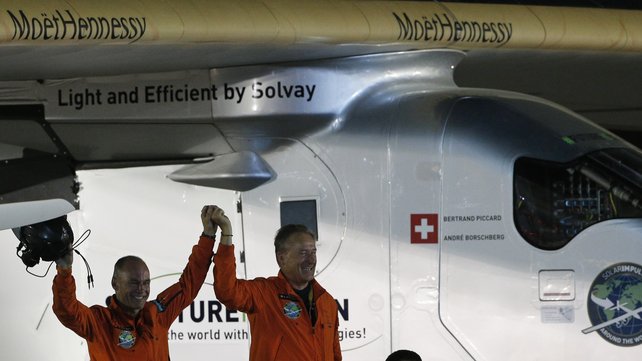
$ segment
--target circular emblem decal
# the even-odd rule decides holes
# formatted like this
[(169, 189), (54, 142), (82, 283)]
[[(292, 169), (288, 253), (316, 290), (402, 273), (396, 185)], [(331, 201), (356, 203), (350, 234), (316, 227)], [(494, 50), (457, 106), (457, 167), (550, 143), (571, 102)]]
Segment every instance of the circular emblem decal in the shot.
[(607, 341), (618, 346), (634, 346), (642, 344), (642, 266), (631, 263), (621, 263), (609, 267), (601, 272), (591, 285), (588, 297), (588, 314), (593, 327), (583, 330), (584, 333), (596, 332)]
[(134, 346), (136, 339), (132, 332), (128, 330), (123, 330), (119, 335), (118, 342), (119, 340), (118, 346), (119, 346), (125, 349), (129, 349)]
[(293, 302), (288, 302), (288, 303), (284, 305), (283, 310), (284, 315), (291, 319), (296, 319), (300, 317), (302, 308), (297, 303)]

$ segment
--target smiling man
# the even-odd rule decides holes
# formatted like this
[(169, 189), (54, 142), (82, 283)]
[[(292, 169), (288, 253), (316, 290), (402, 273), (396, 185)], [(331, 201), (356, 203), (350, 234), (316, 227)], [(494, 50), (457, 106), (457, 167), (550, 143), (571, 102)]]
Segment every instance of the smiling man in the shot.
[(124, 256), (115, 263), (111, 284), (115, 293), (107, 299), (107, 307), (96, 305), (88, 307), (76, 299), (76, 285), (72, 275), (73, 251), (56, 260), (57, 272), (53, 282), (53, 310), (61, 323), (87, 341), (90, 359), (94, 361), (169, 361), (168, 332), (171, 325), (185, 307), (189, 306), (197, 295), (204, 281), (211, 264), (216, 226), (211, 220), (217, 220), (225, 216), (220, 208), (212, 206), (204, 206), (201, 212), (203, 231), (197, 245), (193, 246), (187, 265), (178, 281), (159, 294), (155, 300), (148, 302), (150, 291), (150, 272), (144, 261), (136, 256)]
[(214, 288), (217, 298), (229, 309), (234, 309), (247, 313), (251, 330), (250, 361), (342, 361), (338, 333), (338, 308), (334, 299), (315, 279), (316, 257), (316, 239), (314, 234), (303, 225), (285, 225), (277, 232), (274, 243), (276, 259), (280, 269), (278, 276), (266, 278), (256, 278), (252, 280), (236, 279), (236, 265), (232, 240), (232, 229), (228, 219), (224, 217), (223, 222), (217, 224), (221, 231), (221, 241), (214, 259)]
[(114, 267), (114, 271), (111, 283), (114, 290), (116, 299), (119, 303), (124, 313), (134, 317), (142, 310), (149, 296), (150, 288), (150, 275), (148, 267), (143, 260), (135, 256), (127, 256), (118, 260)]

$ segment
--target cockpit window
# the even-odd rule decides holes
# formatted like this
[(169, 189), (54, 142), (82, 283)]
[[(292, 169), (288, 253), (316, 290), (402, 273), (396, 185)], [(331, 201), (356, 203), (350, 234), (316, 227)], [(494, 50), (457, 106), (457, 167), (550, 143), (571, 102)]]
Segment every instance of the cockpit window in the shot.
[(523, 157), (516, 161), (514, 172), (514, 221), (519, 232), (530, 244), (541, 249), (552, 250), (561, 248), (580, 232), (595, 223), (616, 218), (642, 218), (642, 156), (629, 148), (601, 150), (584, 156), (567, 163), (559, 163)]

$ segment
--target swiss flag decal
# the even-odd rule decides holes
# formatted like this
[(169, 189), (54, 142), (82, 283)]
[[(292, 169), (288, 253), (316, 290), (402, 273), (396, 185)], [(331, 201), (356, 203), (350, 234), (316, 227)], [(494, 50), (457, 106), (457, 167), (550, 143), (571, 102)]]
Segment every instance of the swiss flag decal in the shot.
[(410, 224), (411, 244), (419, 243), (417, 244), (426, 243), (438, 243), (438, 214), (410, 214)]

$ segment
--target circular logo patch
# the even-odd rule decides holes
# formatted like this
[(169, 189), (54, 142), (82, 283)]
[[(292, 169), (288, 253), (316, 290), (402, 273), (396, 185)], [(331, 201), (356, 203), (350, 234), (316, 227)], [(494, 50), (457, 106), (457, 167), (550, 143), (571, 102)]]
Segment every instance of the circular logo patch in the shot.
[(618, 346), (634, 346), (642, 344), (642, 266), (631, 263), (620, 263), (603, 270), (593, 282), (589, 291), (588, 300), (588, 315), (593, 326), (583, 331), (585, 333), (596, 332), (607, 341)]
[(119, 346), (125, 349), (129, 349), (134, 346), (136, 338), (135, 337), (131, 331), (127, 330), (123, 330), (119, 335), (119, 340), (118, 346)]
[(283, 310), (284, 315), (291, 319), (296, 319), (300, 317), (302, 309), (301, 308), (297, 303), (293, 302), (288, 302), (288, 303), (284, 305)]

